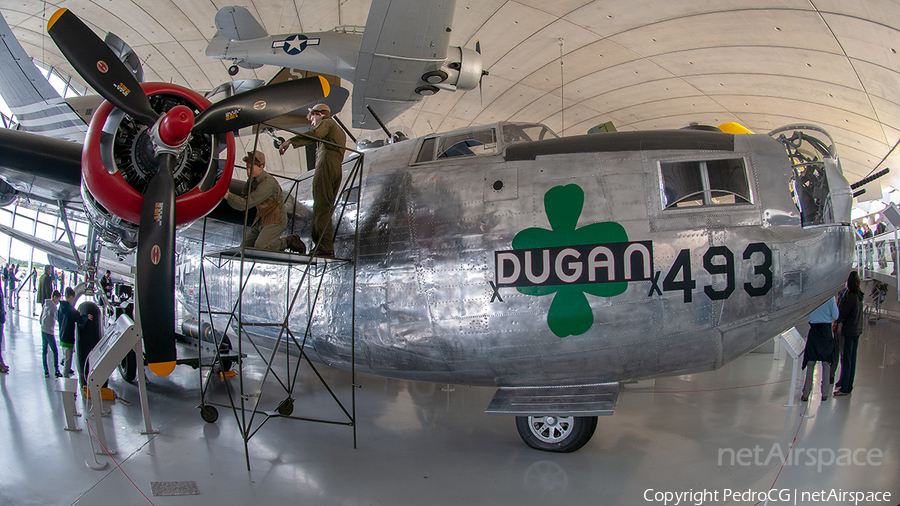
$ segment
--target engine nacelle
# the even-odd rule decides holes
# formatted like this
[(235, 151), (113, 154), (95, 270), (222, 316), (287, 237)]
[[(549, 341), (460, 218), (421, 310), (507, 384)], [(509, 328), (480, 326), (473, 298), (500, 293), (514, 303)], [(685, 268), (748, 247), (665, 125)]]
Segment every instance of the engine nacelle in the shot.
[(14, 187), (10, 185), (4, 180), (0, 178), (0, 207), (6, 207), (14, 203), (17, 199), (18, 195), (18, 191)]
[(454, 46), (448, 47), (448, 57), (442, 69), (448, 73), (448, 77), (443, 86), (454, 85), (456, 90), (471, 90), (477, 87), (483, 74), (483, 62), (482, 55), (473, 50), (462, 47)]
[[(138, 123), (108, 102), (104, 102), (94, 113), (85, 141), (82, 157), (82, 192), (88, 213), (98, 226), (111, 234), (117, 234), (122, 240), (122, 245), (136, 244), (136, 231), (147, 186), (158, 166), (147, 126)], [(232, 133), (216, 135), (192, 135), (184, 151), (177, 158), (173, 173), (176, 197), (175, 216), (176, 226), (199, 219), (211, 211), (224, 197), (232, 176), (234, 157), (234, 138)], [(163, 113), (177, 105), (186, 105), (197, 115), (212, 104), (204, 97), (191, 90), (173, 84), (157, 83), (143, 83), (142, 87), (148, 96), (154, 110)], [(223, 149), (227, 152), (224, 159), (218, 158)]]
[(82, 185), (81, 190), (82, 200), (87, 217), (94, 226), (94, 231), (103, 242), (113, 248), (117, 254), (123, 255), (133, 252), (137, 245), (138, 226), (123, 219), (113, 214), (96, 201), (92, 194)]
[(465, 91), (474, 89), (478, 86), (483, 74), (483, 62), (481, 54), (473, 50), (457, 46), (449, 46), (448, 51), (448, 56), (440, 69), (427, 72), (421, 77), (427, 84), (418, 87), (415, 91), (421, 95), (432, 95), (441, 89), (452, 91), (461, 90)]

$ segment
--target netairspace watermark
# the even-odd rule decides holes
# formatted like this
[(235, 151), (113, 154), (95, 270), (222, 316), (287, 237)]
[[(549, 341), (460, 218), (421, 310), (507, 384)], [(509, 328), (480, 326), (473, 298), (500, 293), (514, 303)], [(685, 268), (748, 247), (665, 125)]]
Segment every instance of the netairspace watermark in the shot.
[(790, 504), (794, 505), (820, 502), (830, 504), (875, 504), (881, 502), (891, 502), (891, 492), (880, 492), (846, 491), (842, 489), (836, 489), (812, 491), (801, 491), (797, 489), (773, 489), (765, 491), (741, 490), (726, 489), (719, 490), (692, 490), (675, 492), (646, 489), (643, 495), (644, 501), (652, 503), (659, 503), (665, 506), (673, 506), (686, 505), (701, 506), (707, 502), (716, 503), (733, 501), (738, 502), (778, 504)]
[(732, 448), (718, 448), (718, 465), (745, 466), (767, 466), (783, 462), (788, 466), (799, 466), (816, 467), (817, 472), (821, 472), (824, 467), (837, 466), (881, 466), (884, 458), (884, 452), (877, 448), (870, 449), (862, 448), (853, 449), (847, 448), (834, 449), (830, 448), (792, 448), (789, 454), (783, 450), (780, 444), (775, 443), (769, 451), (764, 455), (764, 448), (758, 445), (753, 448), (741, 448), (736, 450)]

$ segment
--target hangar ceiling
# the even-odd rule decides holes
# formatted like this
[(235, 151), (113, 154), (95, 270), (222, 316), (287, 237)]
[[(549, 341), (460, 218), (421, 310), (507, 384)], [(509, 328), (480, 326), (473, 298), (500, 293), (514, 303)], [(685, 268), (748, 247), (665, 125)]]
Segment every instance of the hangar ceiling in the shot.
[[(463, 94), (444, 91), (425, 100), (392, 123), (411, 127), (418, 135), (507, 119), (542, 122), (565, 135), (582, 134), (592, 126), (611, 120), (620, 131), (681, 127), (691, 122), (714, 125), (735, 120), (760, 133), (790, 123), (811, 123), (824, 127), (834, 138), (847, 178), (853, 183), (877, 168), (891, 167), (895, 172), (871, 185), (864, 199), (881, 197), (879, 184), (900, 187), (900, 150), (892, 151), (900, 138), (900, 4), (892, 0), (680, 0), (587, 1), (583, 0), (458, 0), (450, 44), (473, 48), (479, 38), (489, 75), (484, 80), (483, 99), (477, 90)], [(228, 5), (246, 6), (271, 34), (299, 31), (325, 31), (340, 25), (365, 25), (370, 0), (79, 0), (56, 2), (29, 0), (0, 0), (0, 10), (29, 55), (74, 75), (43, 27), (56, 8), (69, 7), (101, 36), (111, 30), (131, 45), (142, 58), (146, 79), (173, 82), (203, 91), (232, 79), (227, 73), (228, 62), (206, 58), (204, 51), (215, 30), (213, 19), (218, 8)], [(242, 69), (237, 78), (271, 78), (278, 69), (266, 67), (254, 71)]]

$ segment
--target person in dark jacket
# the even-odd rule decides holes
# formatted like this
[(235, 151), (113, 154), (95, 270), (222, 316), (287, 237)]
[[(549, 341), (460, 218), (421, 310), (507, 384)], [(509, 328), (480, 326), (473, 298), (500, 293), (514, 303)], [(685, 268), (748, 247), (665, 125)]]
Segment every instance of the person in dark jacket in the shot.
[(822, 401), (827, 400), (830, 392), (830, 370), (834, 353), (833, 322), (838, 318), (839, 313), (835, 298), (831, 297), (817, 309), (810, 314), (810, 326), (803, 358), (803, 367), (807, 368), (806, 380), (802, 389), (802, 401), (807, 402), (814, 382), (815, 362), (822, 362), (822, 376), (821, 387)]
[(101, 279), (100, 284), (105, 296), (108, 301), (112, 302), (113, 284), (111, 278), (111, 273), (108, 269), (105, 274)]
[(75, 294), (73, 288), (69, 287), (65, 289), (65, 300), (60, 301), (57, 313), (57, 320), (59, 324), (59, 333), (60, 345), (63, 349), (64, 353), (64, 375), (69, 378), (74, 371), (71, 368), (75, 342), (75, 325), (84, 325), (88, 320), (93, 321), (93, 316), (89, 314), (83, 315), (76, 310), (73, 306), (75, 299)]
[[(42, 305), (44, 301), (52, 297), (53, 288), (52, 283), (53, 267), (47, 264), (44, 269), (44, 274), (41, 275), (38, 284), (38, 289), (35, 298), (35, 302)], [(37, 316), (36, 312), (34, 316)]]
[(6, 312), (4, 304), (4, 298), (3, 293), (4, 292), (0, 291), (0, 373), (8, 373), (9, 369), (7, 365), (4, 362), (2, 356), (2, 346), (4, 326), (5, 326)]
[(7, 301), (10, 308), (17, 308), (17, 304), (14, 305), (14, 295), (17, 302), (18, 297), (16, 291), (17, 278), (18, 270), (18, 264), (16, 264), (14, 268), (11, 266), (9, 273), (9, 278), (8, 282), (9, 284), (9, 288), (7, 294), (8, 301)]
[(838, 332), (844, 337), (844, 343), (841, 355), (841, 373), (837, 388), (834, 393), (835, 397), (849, 395), (852, 391), (855, 373), (859, 340), (863, 326), (863, 303), (864, 295), (860, 289), (861, 283), (860, 277), (856, 271), (852, 271), (847, 282), (848, 291), (842, 298), (840, 303), (838, 323)]

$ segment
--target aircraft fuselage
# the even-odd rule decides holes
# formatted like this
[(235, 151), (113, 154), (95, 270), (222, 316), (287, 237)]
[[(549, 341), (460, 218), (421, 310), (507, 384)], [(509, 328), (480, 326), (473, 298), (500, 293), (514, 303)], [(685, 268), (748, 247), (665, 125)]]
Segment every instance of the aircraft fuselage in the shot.
[[(633, 380), (716, 369), (744, 354), (801, 320), (846, 282), (855, 240), (849, 222), (849, 184), (832, 165), (828, 174), (833, 219), (805, 229), (790, 189), (796, 176), (782, 144), (768, 136), (685, 131), (615, 133), (514, 144), (503, 124), (407, 141), (366, 153), (361, 197), (356, 302), (356, 371), (396, 378), (458, 384), (509, 386), (565, 386)], [(336, 368), (350, 368), (352, 265), (330, 265), (314, 310), (308, 346), (311, 355)], [(288, 283), (292, 294), (300, 275), (285, 276), (286, 266), (256, 265), (244, 294), (243, 315), (260, 321), (283, 319)], [(237, 262), (220, 269), (206, 267), (212, 306), (229, 311), (238, 291)], [(199, 252), (199, 244), (188, 242), (184, 248), (178, 289), (187, 308), (198, 308), (198, 261), (184, 259)], [(337, 257), (352, 256), (354, 222), (345, 218), (336, 235)], [(301, 334), (313, 305), (314, 282), (290, 315)], [(299, 200), (310, 203), (310, 177), (301, 183)], [(440, 151), (458, 138), (470, 140), (460, 148)]]

